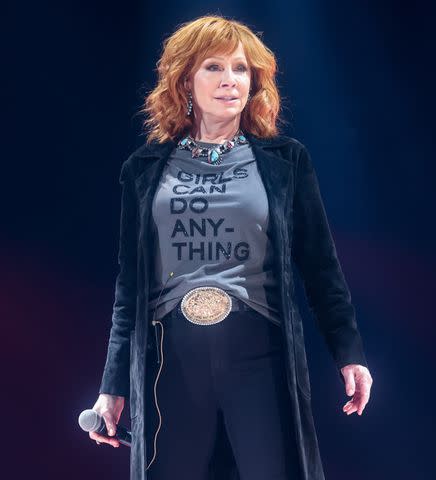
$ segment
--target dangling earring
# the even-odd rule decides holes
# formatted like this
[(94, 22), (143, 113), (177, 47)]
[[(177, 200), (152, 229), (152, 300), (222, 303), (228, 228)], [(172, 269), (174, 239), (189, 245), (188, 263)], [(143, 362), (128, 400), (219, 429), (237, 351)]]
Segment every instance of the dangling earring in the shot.
[(248, 108), (248, 103), (249, 103), (251, 99), (251, 96), (250, 91), (248, 94), (247, 101), (244, 107), (245, 108), (243, 109)]
[(187, 115), (185, 116), (189, 116), (191, 113), (193, 105), (192, 102), (192, 95), (190, 91), (189, 90), (188, 94)]

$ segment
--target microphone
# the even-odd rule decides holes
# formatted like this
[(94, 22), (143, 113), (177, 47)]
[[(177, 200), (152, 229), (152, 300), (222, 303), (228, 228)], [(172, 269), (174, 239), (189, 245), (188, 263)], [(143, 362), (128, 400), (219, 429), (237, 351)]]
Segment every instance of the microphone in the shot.
[(103, 418), (100, 414), (90, 408), (81, 412), (79, 416), (78, 422), (81, 429), (87, 432), (95, 432), (104, 436), (111, 438), (115, 438), (122, 444), (129, 447), (131, 446), (131, 431), (129, 431), (124, 427), (120, 425), (116, 425), (116, 432), (113, 437), (109, 436), (107, 431), (105, 422)]

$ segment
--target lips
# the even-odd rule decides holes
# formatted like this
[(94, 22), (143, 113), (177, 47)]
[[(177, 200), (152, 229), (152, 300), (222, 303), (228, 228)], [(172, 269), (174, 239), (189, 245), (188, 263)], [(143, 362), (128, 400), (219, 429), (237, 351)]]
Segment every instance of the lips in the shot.
[(238, 97), (223, 96), (221, 97), (215, 97), (216, 99), (227, 100), (232, 100), (240, 98)]

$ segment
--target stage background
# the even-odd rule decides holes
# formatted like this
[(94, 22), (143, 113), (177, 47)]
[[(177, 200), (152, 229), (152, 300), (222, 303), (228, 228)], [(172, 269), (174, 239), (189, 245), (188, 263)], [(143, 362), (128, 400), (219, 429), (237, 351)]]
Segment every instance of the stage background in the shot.
[[(433, 472), (433, 437), (429, 422), (434, 419), (435, 249), (435, 116), (434, 13), (428, 4), (392, 1), (333, 2), (309, 0), (279, 1), (200, 2), (78, 1), (9, 3), (5, 9), (2, 105), (4, 115), (1, 182), (2, 206), (1, 258), (2, 382), (4, 440), (2, 478), (81, 479), (101, 478), (110, 479), (128, 478), (129, 449), (95, 445), (77, 425), (78, 414), (95, 403), (106, 354), (117, 265), (120, 189), (118, 178), (121, 164), (144, 140), (138, 113), (144, 93), (155, 85), (155, 68), (164, 38), (183, 22), (208, 13), (219, 13), (242, 21), (263, 34), (262, 39), (277, 55), (284, 116), (289, 122), (284, 132), (305, 144), (312, 156), (336, 245), (356, 310), (373, 381), (372, 396), (362, 416), (346, 416), (341, 409), (348, 399), (306, 304), (304, 308), (306, 345), (311, 377), (313, 408), (327, 480), (429, 479)], [(129, 422), (126, 410), (120, 423)]]

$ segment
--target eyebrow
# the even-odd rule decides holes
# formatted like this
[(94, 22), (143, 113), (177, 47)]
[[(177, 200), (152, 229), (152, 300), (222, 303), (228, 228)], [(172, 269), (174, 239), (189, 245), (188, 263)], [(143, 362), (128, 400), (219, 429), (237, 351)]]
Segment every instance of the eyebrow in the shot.
[[(218, 59), (222, 59), (225, 57), (212, 56), (207, 58), (210, 59), (214, 59), (212, 58)], [(244, 60), (245, 62), (245, 58), (243, 57), (235, 57), (234, 60)]]

